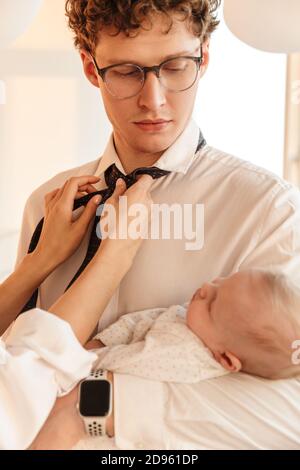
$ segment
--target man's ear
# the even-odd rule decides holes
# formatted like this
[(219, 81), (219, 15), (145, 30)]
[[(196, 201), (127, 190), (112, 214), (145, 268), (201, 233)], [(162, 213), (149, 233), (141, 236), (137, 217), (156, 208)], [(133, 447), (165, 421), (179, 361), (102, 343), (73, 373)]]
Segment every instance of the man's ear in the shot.
[(210, 44), (210, 40), (209, 39), (203, 43), (202, 47), (203, 61), (200, 71), (200, 77), (201, 79), (204, 75), (208, 67), (210, 58), (210, 53), (209, 48)]
[(227, 370), (230, 372), (238, 372), (242, 369), (242, 364), (240, 360), (233, 354), (226, 350), (223, 354), (217, 353), (214, 355), (216, 360)]
[(87, 78), (95, 87), (99, 88), (98, 76), (97, 76), (94, 64), (91, 57), (91, 54), (84, 49), (80, 49), (80, 56), (82, 61), (84, 72), (84, 73)]

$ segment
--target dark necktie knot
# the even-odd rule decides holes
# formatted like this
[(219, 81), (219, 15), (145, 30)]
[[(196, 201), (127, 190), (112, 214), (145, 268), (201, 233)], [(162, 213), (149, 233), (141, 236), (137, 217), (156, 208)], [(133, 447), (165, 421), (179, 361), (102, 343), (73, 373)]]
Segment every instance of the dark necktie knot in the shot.
[(86, 205), (93, 196), (97, 195), (101, 195), (101, 200), (100, 204), (104, 204), (105, 202), (114, 192), (117, 180), (121, 178), (125, 181), (127, 189), (131, 187), (137, 180), (138, 176), (146, 174), (150, 175), (154, 179), (158, 179), (169, 174), (171, 172), (164, 170), (160, 169), (156, 167), (143, 167), (135, 169), (134, 171), (127, 175), (123, 174), (117, 167), (115, 164), (113, 164), (107, 168), (104, 174), (104, 178), (107, 188), (101, 190), (94, 193), (89, 194), (75, 201), (74, 206), (74, 210)]
[(153, 179), (157, 179), (170, 173), (169, 171), (162, 170), (156, 167), (143, 167), (135, 169), (134, 171), (127, 175), (125, 175), (119, 170), (115, 164), (113, 164), (107, 168), (104, 175), (106, 183), (108, 187), (115, 187), (116, 182), (120, 177), (125, 181), (127, 188), (128, 188), (136, 182), (139, 175), (147, 174), (153, 177)]

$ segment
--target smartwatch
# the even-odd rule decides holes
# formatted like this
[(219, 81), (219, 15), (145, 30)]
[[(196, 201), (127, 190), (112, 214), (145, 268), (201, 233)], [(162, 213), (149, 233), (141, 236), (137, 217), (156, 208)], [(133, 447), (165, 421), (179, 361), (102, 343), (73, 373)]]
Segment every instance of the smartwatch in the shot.
[(86, 431), (91, 436), (106, 436), (106, 424), (107, 418), (112, 414), (112, 384), (107, 377), (107, 371), (100, 369), (91, 372), (90, 376), (82, 381), (79, 386), (79, 395), (77, 407), (80, 415), (83, 419)]

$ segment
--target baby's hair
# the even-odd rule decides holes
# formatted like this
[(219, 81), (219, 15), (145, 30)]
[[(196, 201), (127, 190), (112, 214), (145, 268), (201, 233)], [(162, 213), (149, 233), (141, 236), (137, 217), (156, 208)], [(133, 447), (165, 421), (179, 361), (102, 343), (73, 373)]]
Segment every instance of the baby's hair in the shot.
[[(297, 376), (300, 375), (300, 366), (292, 364), (292, 358), (293, 352), (292, 345), (295, 340), (300, 340), (300, 288), (292, 280), (289, 276), (275, 269), (256, 269), (262, 273), (266, 288), (266, 300), (263, 307), (269, 310), (270, 314), (265, 316), (266, 322), (257, 317), (260, 326), (259, 330), (250, 327), (252, 323), (248, 322), (248, 330), (247, 335), (262, 352), (261, 360), (258, 364), (247, 360), (244, 361), (243, 369), (245, 372), (252, 373), (263, 376), (267, 378), (278, 379)], [(263, 353), (267, 353), (264, 360)], [(270, 361), (272, 354), (274, 359)]]
[(298, 314), (300, 311), (300, 288), (292, 280), (292, 279), (282, 272), (274, 269), (267, 270), (261, 270), (264, 275), (264, 277), (270, 288), (272, 293), (272, 297), (271, 297), (274, 309), (283, 310), (287, 310), (291, 315), (295, 317), (295, 320), (299, 321)]

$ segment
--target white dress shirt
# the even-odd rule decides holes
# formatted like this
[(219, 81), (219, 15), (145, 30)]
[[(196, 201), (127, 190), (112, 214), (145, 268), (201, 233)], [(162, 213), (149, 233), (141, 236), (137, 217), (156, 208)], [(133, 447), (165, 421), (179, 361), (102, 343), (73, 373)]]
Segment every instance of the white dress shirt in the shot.
[(76, 338), (69, 324), (54, 315), (35, 309), (20, 316), (0, 341), (0, 449), (24, 449), (29, 446), (40, 430), (47, 418), (58, 396), (62, 396), (72, 390), (79, 380), (83, 379), (89, 374), (96, 357), (94, 353), (85, 351)]
[(119, 373), (135, 375), (152, 380), (181, 383), (196, 383), (200, 381), (222, 376), (228, 373), (214, 358), (211, 352), (204, 344), (190, 329), (186, 323), (187, 303), (183, 306), (177, 305), (172, 306), (167, 309), (163, 308), (150, 309), (121, 316), (117, 321), (96, 335), (94, 339), (98, 339), (106, 346), (93, 351), (99, 356), (94, 365), (95, 369), (99, 368)]
[[(173, 172), (153, 184), (152, 197), (155, 203), (204, 204), (205, 224), (205, 238), (203, 248), (197, 251), (186, 251), (186, 240), (145, 240), (135, 259), (134, 264), (123, 280), (101, 318), (99, 325), (100, 330), (112, 323), (124, 313), (185, 303), (204, 281), (253, 267), (277, 267), (292, 277), (296, 283), (300, 283), (300, 193), (298, 189), (266, 170), (206, 145), (195, 155), (199, 136), (198, 127), (192, 119), (185, 130), (154, 166)], [(273, 383), (246, 376), (223, 377), (193, 385), (162, 384), (134, 377), (116, 374), (116, 418), (117, 440), (120, 447), (134, 448), (140, 440), (142, 445), (166, 448), (178, 445), (182, 448), (230, 445), (234, 448), (274, 446), (292, 447), (299, 444), (300, 424), (298, 407), (299, 384), (295, 379)], [(111, 137), (101, 159), (57, 175), (39, 188), (31, 195), (26, 205), (17, 261), (22, 259), (27, 251), (32, 233), (43, 215), (44, 195), (63, 184), (68, 177), (89, 174), (102, 176), (106, 168), (114, 162), (123, 171)], [(40, 290), (40, 306), (47, 309), (63, 291), (79, 267), (85, 255), (88, 241), (88, 236), (76, 253), (44, 282)], [(105, 187), (102, 180), (97, 189)], [(133, 399), (134, 394), (141, 398)]]

